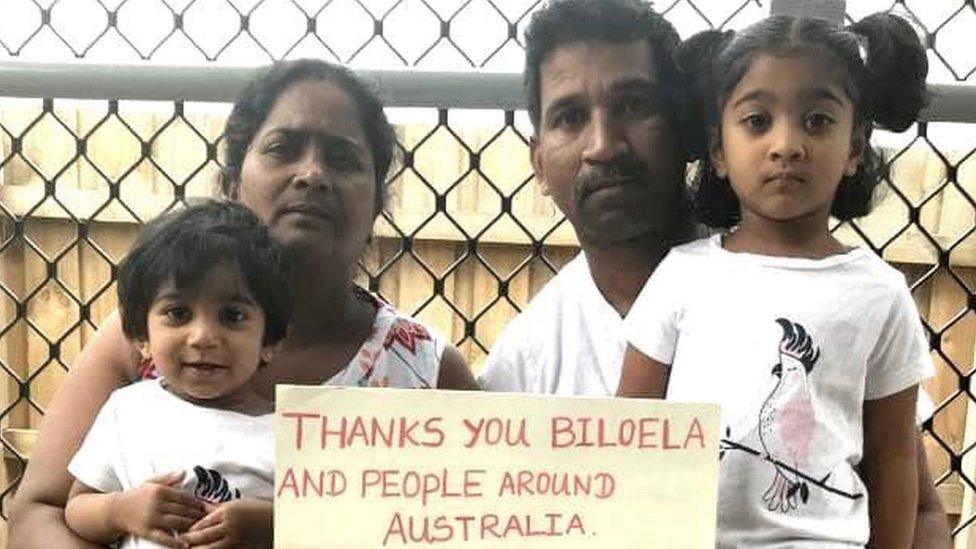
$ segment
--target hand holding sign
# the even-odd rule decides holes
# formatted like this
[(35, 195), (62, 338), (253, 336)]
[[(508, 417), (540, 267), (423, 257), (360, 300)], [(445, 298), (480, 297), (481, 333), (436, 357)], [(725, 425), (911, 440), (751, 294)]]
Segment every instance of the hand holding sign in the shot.
[(546, 397), (482, 393), (278, 386), (277, 459), (275, 517), (275, 547), (394, 547), (444, 544), (477, 547), (708, 547), (714, 545), (718, 460), (718, 410), (716, 406), (666, 403), (658, 401)]

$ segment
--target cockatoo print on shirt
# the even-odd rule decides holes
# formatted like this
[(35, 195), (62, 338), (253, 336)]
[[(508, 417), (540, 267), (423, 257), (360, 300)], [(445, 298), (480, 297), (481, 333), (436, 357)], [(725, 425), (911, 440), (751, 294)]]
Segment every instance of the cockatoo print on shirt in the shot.
[(820, 356), (820, 350), (803, 326), (780, 317), (776, 321), (784, 331), (779, 346), (779, 362), (771, 372), (777, 381), (760, 409), (759, 434), (760, 442), (765, 453), (775, 470), (773, 481), (763, 496), (763, 500), (770, 511), (788, 512), (807, 502), (810, 492), (809, 484), (794, 471), (805, 471), (809, 465), (809, 454), (817, 424), (810, 391), (809, 376)]

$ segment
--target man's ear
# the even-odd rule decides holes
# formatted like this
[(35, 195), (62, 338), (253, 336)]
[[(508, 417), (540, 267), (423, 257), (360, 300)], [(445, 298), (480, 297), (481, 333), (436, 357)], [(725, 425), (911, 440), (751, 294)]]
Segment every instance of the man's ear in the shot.
[(727, 177), (728, 173), (724, 157), (724, 152), (722, 146), (722, 142), (720, 133), (717, 127), (712, 127), (709, 131), (709, 156), (713, 169), (718, 177), (723, 178)]
[(851, 140), (850, 153), (845, 166), (844, 174), (849, 177), (853, 176), (857, 171), (866, 148), (869, 137), (865, 129), (859, 127), (854, 129)]
[(530, 139), (530, 159), (537, 183), (543, 196), (550, 196), (551, 194), (544, 171), (538, 139), (537, 135), (533, 135)]

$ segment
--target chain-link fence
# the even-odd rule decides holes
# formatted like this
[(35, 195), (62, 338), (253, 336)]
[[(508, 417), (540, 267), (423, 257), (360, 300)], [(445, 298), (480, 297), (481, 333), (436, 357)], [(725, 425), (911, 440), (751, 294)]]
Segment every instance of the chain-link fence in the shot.
[[(521, 106), (522, 31), (538, 0), (5, 0), (0, 8), (0, 312), (0, 438), (5, 460), (0, 486), (0, 513), (4, 518), (45, 407), (93, 330), (114, 308), (114, 269), (142, 222), (195, 196), (213, 196), (227, 102), (250, 71), (234, 65), (254, 66), (279, 58), (318, 57), (350, 64), (372, 79), (385, 97), (400, 143), (400, 160), (391, 180), (392, 194), (360, 273), (361, 283), (449, 335), (477, 370), (502, 328), (576, 251), (575, 235), (534, 183), (526, 147), (531, 130)], [(974, 514), (976, 422), (976, 400), (970, 388), (976, 339), (976, 146), (970, 123), (976, 122), (976, 95), (961, 86), (940, 88), (926, 121), (902, 135), (876, 134), (875, 141), (887, 150), (894, 173), (881, 203), (870, 217), (836, 227), (843, 240), (870, 246), (907, 274), (930, 333), (938, 374), (926, 387), (937, 404), (935, 415), (923, 425), (930, 464), (959, 543), (966, 545)], [(976, 64), (965, 36), (976, 31), (976, 10), (972, 1), (848, 1), (848, 18), (893, 8), (915, 21), (929, 48), (932, 83), (972, 83)], [(684, 36), (709, 27), (739, 28), (769, 14), (769, 3), (761, 0), (674, 0), (655, 4)]]

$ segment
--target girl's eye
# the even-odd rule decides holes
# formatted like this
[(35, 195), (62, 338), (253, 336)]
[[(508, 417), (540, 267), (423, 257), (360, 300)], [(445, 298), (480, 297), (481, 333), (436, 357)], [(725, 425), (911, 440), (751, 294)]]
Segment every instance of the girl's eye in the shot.
[(221, 309), (220, 314), (220, 320), (224, 325), (235, 326), (241, 324), (246, 320), (246, 313), (240, 308), (235, 306), (233, 307), (226, 307)]
[(821, 113), (815, 113), (810, 115), (806, 119), (806, 126), (811, 129), (822, 129), (833, 123), (833, 119), (828, 115)]
[(748, 129), (755, 132), (764, 130), (769, 125), (769, 119), (765, 114), (754, 113), (746, 116), (739, 121)]
[(192, 314), (189, 308), (181, 305), (167, 306), (162, 312), (168, 322), (172, 324), (182, 324), (190, 320)]

